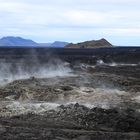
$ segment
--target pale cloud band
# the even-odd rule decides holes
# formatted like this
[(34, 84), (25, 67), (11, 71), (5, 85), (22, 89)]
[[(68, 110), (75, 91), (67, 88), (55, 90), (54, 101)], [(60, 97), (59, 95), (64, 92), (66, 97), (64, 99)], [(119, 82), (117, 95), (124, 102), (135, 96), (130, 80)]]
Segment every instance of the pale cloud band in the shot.
[(73, 42), (84, 41), (82, 40), (98, 39), (103, 37), (106, 38), (114, 44), (117, 45), (140, 45), (139, 36), (140, 38), (140, 11), (139, 7), (140, 3), (138, 0), (118, 0), (116, 1), (110, 0), (52, 0), (8, 0), (0, 0), (0, 27), (1, 33), (0, 31), (0, 36), (8, 36), (6, 35), (20, 36), (33, 39), (39, 42), (47, 42), (57, 40), (61, 40)]

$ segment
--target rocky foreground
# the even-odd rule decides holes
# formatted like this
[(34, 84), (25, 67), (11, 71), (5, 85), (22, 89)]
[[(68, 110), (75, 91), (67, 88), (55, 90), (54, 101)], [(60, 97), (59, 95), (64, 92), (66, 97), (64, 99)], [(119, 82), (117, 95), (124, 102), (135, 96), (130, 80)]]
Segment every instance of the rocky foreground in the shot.
[(69, 75), (46, 78), (40, 78), (32, 77), (28, 79), (15, 80), (0, 87), (0, 140), (4, 139), (8, 140), (15, 139), (30, 139), (34, 140), (36, 139), (59, 140), (125, 140), (136, 140), (140, 139), (140, 72), (140, 65), (106, 65), (100, 63), (100, 65), (93, 66), (91, 65), (81, 64), (71, 67), (73, 69)]

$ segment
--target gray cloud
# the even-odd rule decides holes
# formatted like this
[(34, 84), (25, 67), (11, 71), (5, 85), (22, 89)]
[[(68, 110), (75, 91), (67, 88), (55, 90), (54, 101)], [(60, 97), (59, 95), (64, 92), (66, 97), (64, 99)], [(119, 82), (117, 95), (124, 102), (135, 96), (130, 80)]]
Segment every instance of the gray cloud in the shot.
[[(10, 35), (26, 37), (33, 39), (39, 42), (47, 42), (57, 40), (72, 41), (76, 42), (89, 39), (96, 39), (100, 38), (105, 37), (115, 44), (122, 45), (132, 45), (130, 44), (136, 45), (140, 44), (136, 39), (140, 37), (140, 16), (139, 18), (140, 12), (139, 8), (140, 2), (137, 0), (116, 0), (118, 1), (106, 0), (62, 0), (56, 1), (58, 0), (12, 0), (12, 2), (9, 0), (0, 0), (0, 31), (1, 29), (0, 36), (5, 36)], [(123, 38), (130, 38), (127, 40)]]

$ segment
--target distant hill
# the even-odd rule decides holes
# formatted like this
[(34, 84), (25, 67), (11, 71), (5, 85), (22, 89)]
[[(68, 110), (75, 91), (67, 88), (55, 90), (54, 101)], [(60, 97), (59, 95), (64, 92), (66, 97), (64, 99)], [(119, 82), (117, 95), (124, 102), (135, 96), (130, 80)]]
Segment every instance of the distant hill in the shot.
[(51, 44), (53, 43), (38, 43), (38, 47), (51, 47)]
[(104, 39), (97, 40), (87, 41), (75, 44), (71, 43), (65, 46), (67, 48), (95, 48), (108, 47), (112, 47), (113, 45), (107, 41), (107, 40), (103, 38)]
[(14, 46), (21, 47), (19, 46), (27, 47), (31, 47), (29, 46), (36, 47), (63, 47), (67, 45), (68, 44), (70, 44), (66, 42), (56, 41), (52, 43), (38, 43), (32, 40), (28, 39), (26, 39), (19, 37), (7, 36), (9, 37), (4, 37), (0, 39), (0, 46), (6, 46), (10, 47)]
[(70, 43), (67, 42), (56, 41), (50, 45), (53, 47), (64, 47)]
[(7, 36), (9, 37), (4, 37), (0, 39), (0, 46), (38, 46), (38, 43), (35, 42), (29, 39), (24, 39), (20, 37)]
[(39, 43), (38, 42), (39, 46), (48, 47), (64, 47), (69, 44), (68, 42), (56, 41), (52, 43)]

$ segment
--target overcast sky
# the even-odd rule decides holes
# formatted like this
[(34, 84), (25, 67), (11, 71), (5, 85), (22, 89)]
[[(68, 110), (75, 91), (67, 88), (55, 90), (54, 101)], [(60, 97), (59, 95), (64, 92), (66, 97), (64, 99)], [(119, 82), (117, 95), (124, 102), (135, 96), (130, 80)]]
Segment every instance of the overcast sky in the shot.
[(72, 42), (78, 42), (88, 40), (92, 40), (96, 39), (105, 38), (115, 45), (140, 45), (140, 0), (0, 0), (0, 37), (7, 36), (19, 36), (32, 39), (38, 42), (51, 42), (56, 40)]

